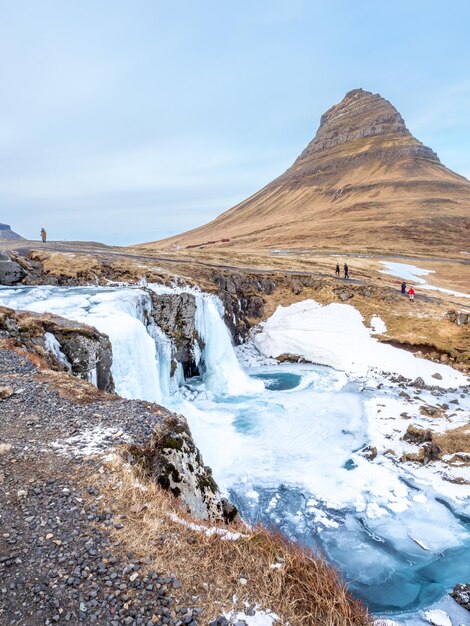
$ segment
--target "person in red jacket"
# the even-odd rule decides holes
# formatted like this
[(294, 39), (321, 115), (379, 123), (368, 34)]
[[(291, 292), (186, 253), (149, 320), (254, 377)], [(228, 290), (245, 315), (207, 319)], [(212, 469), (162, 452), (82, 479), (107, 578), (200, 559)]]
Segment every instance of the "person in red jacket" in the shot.
[(412, 302), (414, 302), (415, 291), (413, 287), (411, 286), (409, 290), (408, 289), (409, 300)]

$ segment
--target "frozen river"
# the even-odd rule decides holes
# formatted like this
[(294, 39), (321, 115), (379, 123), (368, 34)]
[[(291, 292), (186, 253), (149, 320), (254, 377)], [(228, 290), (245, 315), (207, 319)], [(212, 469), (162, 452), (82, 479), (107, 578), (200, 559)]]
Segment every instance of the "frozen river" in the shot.
[[(442, 607), (452, 616), (455, 625), (464, 624), (468, 614), (446, 595), (456, 583), (470, 580), (470, 486), (447, 483), (431, 469), (416, 468), (397, 462), (397, 456), (384, 453), (383, 447), (400, 445), (395, 430), (400, 423), (399, 413), (416, 408), (398, 396), (399, 388), (377, 373), (356, 375), (326, 366), (292, 364), (276, 365), (269, 359), (256, 354), (254, 346), (241, 353), (248, 368), (240, 364), (221, 316), (220, 304), (215, 297), (197, 293), (196, 326), (206, 345), (200, 357), (201, 376), (184, 381), (181, 372), (171, 381), (169, 339), (147, 322), (151, 301), (146, 291), (135, 288), (0, 288), (0, 304), (40, 312), (48, 311), (93, 325), (110, 336), (114, 352), (113, 374), (117, 390), (122, 396), (156, 401), (185, 415), (206, 463), (212, 467), (215, 478), (237, 504), (246, 520), (278, 528), (286, 535), (324, 553), (350, 582), (352, 590), (378, 615), (388, 615), (402, 624), (422, 624), (424, 611), (432, 607)], [(443, 391), (439, 402), (459, 401), (459, 420), (468, 419), (469, 399), (460, 397), (460, 391)], [(379, 452), (373, 460), (366, 459), (368, 446), (377, 446)], [(422, 391), (422, 401), (436, 401), (428, 392)]]

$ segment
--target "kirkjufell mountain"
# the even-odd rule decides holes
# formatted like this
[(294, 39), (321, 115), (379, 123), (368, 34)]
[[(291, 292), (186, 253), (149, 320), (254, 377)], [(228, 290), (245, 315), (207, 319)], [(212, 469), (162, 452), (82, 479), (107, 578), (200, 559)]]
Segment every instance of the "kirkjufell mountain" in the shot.
[(12, 231), (10, 225), (0, 223), (0, 241), (3, 240), (20, 240), (25, 239), (16, 233), (17, 232)]
[(345, 250), (371, 250), (459, 255), (467, 249), (470, 231), (470, 181), (447, 169), (432, 150), (413, 137), (400, 114), (391, 103), (379, 95), (360, 89), (348, 92), (340, 103), (333, 106), (322, 116), (316, 135), (288, 170), (252, 196), (224, 213), (208, 224), (156, 244), (163, 247), (231, 246), (242, 249), (267, 248)]

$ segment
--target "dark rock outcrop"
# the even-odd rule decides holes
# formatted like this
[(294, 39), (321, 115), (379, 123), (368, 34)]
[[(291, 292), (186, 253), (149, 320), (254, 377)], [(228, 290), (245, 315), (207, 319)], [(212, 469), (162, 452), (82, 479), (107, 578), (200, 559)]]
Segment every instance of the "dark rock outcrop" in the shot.
[(94, 383), (98, 389), (110, 392), (114, 391), (114, 385), (111, 372), (112, 362), (112, 347), (108, 337), (92, 328), (82, 325), (71, 327), (69, 323), (66, 328), (55, 323), (50, 326), (47, 322), (44, 327), (50, 327), (53, 334), (59, 343), (62, 352), (71, 366), (71, 373), (79, 377)]
[(0, 339), (8, 339), (13, 341), (15, 345), (36, 354), (54, 369), (68, 370), (74, 375), (94, 383), (99, 390), (114, 392), (114, 384), (111, 373), (112, 359), (112, 348), (109, 338), (92, 327), (80, 323), (67, 320), (51, 314), (41, 314), (26, 312), (19, 312), (0, 306)]
[(424, 429), (412, 424), (411, 423), (408, 427), (406, 432), (403, 436), (403, 440), (408, 442), (414, 444), (418, 445), (423, 443), (432, 441), (432, 431), (428, 429)]
[(0, 285), (13, 285), (21, 281), (21, 280), (26, 274), (23, 268), (15, 261), (10, 258), (7, 254), (0, 252)]
[(213, 477), (211, 468), (204, 465), (202, 457), (193, 440), (188, 426), (184, 417), (176, 414), (168, 414), (157, 426), (154, 434), (149, 443), (144, 446), (129, 446), (129, 453), (131, 462), (139, 464), (146, 474), (180, 500), (190, 514), (200, 519), (229, 522), (233, 521), (237, 516), (237, 510), (234, 506), (221, 496), (217, 485)]
[(450, 594), (458, 604), (470, 611), (470, 583), (465, 584), (457, 584), (453, 590)]
[(152, 309), (151, 316), (160, 329), (171, 339), (175, 349), (172, 355), (174, 363), (181, 363), (186, 378), (199, 374), (195, 358), (197, 351), (202, 349), (203, 345), (195, 327), (196, 299), (194, 295), (190, 293), (161, 294), (157, 295), (153, 292), (149, 291), (152, 301)]

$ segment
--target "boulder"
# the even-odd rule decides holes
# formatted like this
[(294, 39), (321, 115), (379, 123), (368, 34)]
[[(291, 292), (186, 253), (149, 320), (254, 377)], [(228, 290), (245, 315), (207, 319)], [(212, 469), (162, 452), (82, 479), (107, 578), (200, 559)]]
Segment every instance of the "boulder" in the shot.
[(453, 599), (464, 608), (470, 611), (470, 583), (465, 584), (457, 584), (453, 590), (450, 594)]
[(377, 457), (377, 448), (374, 446), (368, 446), (364, 448), (363, 448), (361, 452), (361, 455), (368, 460), (372, 461), (373, 460)]
[(204, 520), (209, 520), (229, 522), (238, 517), (237, 509), (220, 494), (217, 484), (213, 478), (211, 468), (204, 465), (202, 457), (193, 440), (187, 423), (184, 417), (176, 414), (170, 414), (163, 419), (156, 429), (153, 436), (148, 444), (142, 447), (134, 445), (129, 447), (129, 462), (139, 464), (148, 476), (158, 483), (162, 488), (169, 491), (180, 500), (189, 514)]
[(451, 322), (455, 323), (460, 326), (470, 324), (470, 311), (465, 311), (449, 310), (447, 314), (448, 317)]
[(426, 386), (425, 382), (421, 377), (417, 377), (412, 383), (412, 386), (418, 389), (424, 389)]
[(4, 400), (9, 398), (10, 397), (14, 394), (14, 391), (13, 387), (9, 386), (4, 386), (0, 387), (0, 400)]
[(432, 431), (428, 429), (424, 429), (418, 426), (413, 424), (409, 424), (407, 430), (401, 439), (410, 443), (418, 445), (423, 443), (432, 441)]
[(425, 442), (419, 449), (417, 453), (406, 453), (402, 455), (400, 461), (408, 461), (420, 463), (426, 465), (432, 461), (439, 460), (441, 457), (442, 451), (436, 443), (430, 442)]

